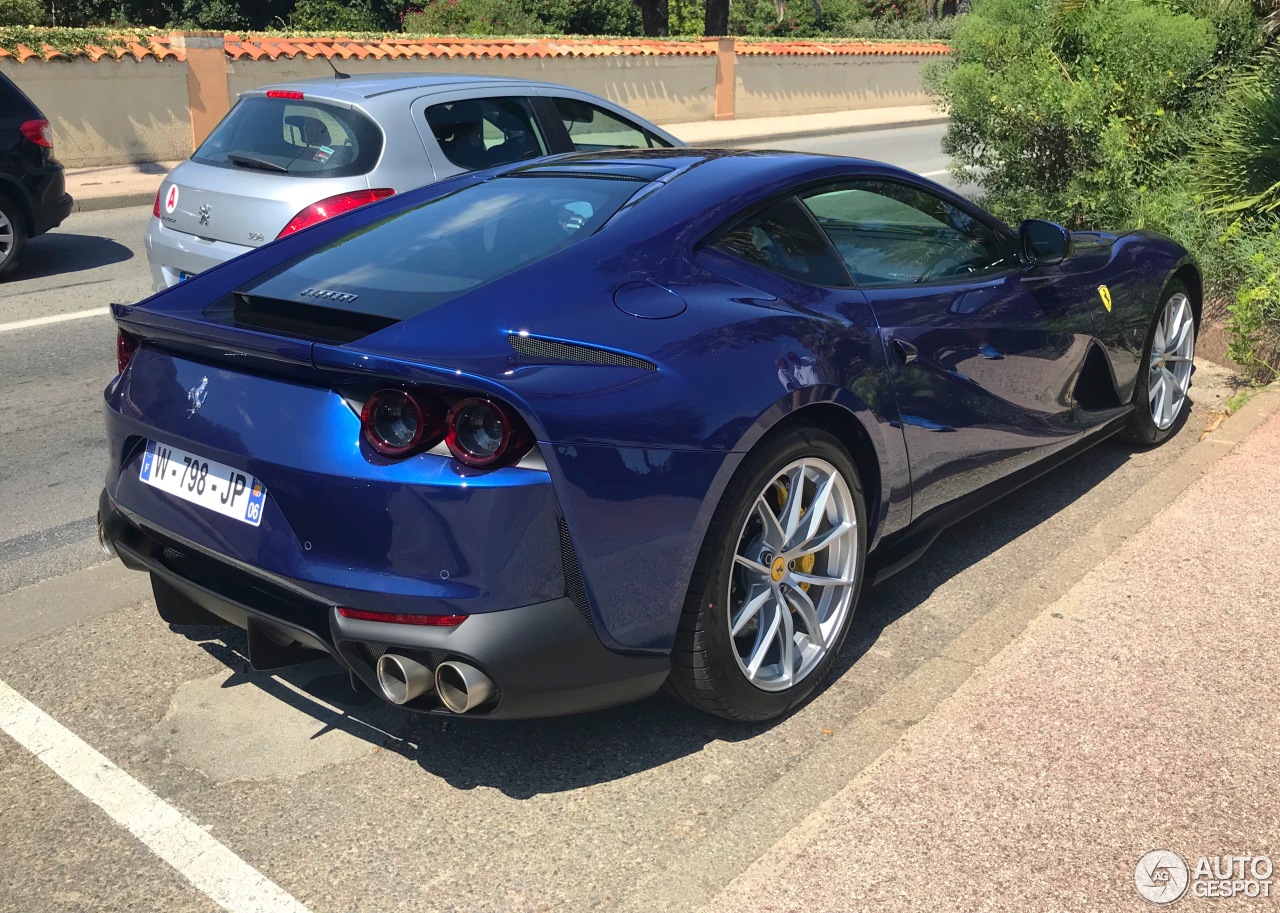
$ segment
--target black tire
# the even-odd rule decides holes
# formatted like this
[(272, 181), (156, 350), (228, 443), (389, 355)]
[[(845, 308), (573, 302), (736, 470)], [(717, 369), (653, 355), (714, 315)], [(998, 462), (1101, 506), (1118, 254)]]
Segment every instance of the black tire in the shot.
[[(695, 708), (720, 717), (742, 721), (766, 721), (782, 716), (810, 696), (829, 671), (846, 640), (860, 593), (866, 558), (866, 507), (860, 478), (848, 453), (835, 436), (813, 427), (800, 427), (757, 448), (746, 457), (717, 508), (698, 557), (677, 632), (667, 690)], [(765, 691), (753, 684), (739, 665), (729, 627), (728, 592), (738, 538), (759, 495), (784, 468), (798, 459), (817, 457), (833, 465), (846, 480), (856, 513), (856, 575), (849, 608), (825, 655), (805, 678), (783, 691)]]
[(27, 232), (25, 218), (22, 212), (16, 204), (6, 196), (0, 195), (0, 216), (3, 216), (0, 225), (7, 221), (12, 231), (12, 237), (7, 251), (0, 251), (0, 275), (4, 275), (15, 268), (27, 240)]
[[(1186, 421), (1191, 409), (1190, 396), (1184, 398), (1179, 413), (1170, 425), (1164, 429), (1159, 428), (1152, 414), (1148, 391), (1148, 371), (1153, 355), (1153, 348), (1156, 331), (1167, 304), (1174, 296), (1181, 294), (1192, 298), (1184, 283), (1175, 279), (1167, 284), (1161, 294), (1159, 302), (1144, 341), (1138, 375), (1130, 402), (1134, 407), (1127, 425), (1122, 434), (1125, 440), (1140, 447), (1147, 448), (1158, 446), (1178, 432)], [(1198, 332), (1198, 322), (1192, 332)]]

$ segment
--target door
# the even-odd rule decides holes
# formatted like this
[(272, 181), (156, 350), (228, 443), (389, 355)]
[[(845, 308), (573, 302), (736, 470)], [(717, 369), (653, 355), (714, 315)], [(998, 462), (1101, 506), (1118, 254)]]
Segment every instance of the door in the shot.
[(1072, 389), (1087, 352), (1093, 325), (1087, 302), (1062, 301), (1052, 280), (1024, 270), (1017, 257), (1016, 239), (1005, 229), (954, 199), (904, 181), (868, 178), (840, 182), (802, 194), (802, 199), (832, 241), (875, 314), (888, 360), (912, 471), (913, 516), (918, 517), (1044, 457), (1079, 438), (1083, 428), (1073, 414)]

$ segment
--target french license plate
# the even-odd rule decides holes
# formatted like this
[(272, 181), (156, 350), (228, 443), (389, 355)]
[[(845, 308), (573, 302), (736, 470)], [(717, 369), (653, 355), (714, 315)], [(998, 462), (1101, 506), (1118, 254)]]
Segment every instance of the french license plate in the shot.
[(252, 476), (228, 466), (155, 441), (148, 441), (140, 472), (140, 481), (187, 501), (256, 527), (261, 523), (266, 494), (265, 486)]

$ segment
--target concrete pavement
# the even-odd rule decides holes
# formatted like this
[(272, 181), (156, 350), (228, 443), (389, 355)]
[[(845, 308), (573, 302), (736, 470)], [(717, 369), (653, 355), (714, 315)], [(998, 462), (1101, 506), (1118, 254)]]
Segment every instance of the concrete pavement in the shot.
[[(662, 126), (694, 146), (732, 146), (856, 132), (945, 123), (946, 118), (931, 106), (901, 106), (836, 113), (669, 124)], [(76, 200), (77, 211), (84, 212), (151, 204), (165, 175), (179, 162), (156, 162), (110, 167), (67, 169), (68, 190)]]
[[(1044, 610), (1020, 638), (964, 683), (911, 733), (773, 847), (705, 907), (747, 913), (954, 910), (1148, 910), (1135, 885), (1135, 864), (1148, 851), (1165, 848), (1180, 854), (1194, 872), (1199, 858), (1280, 853), (1280, 668), (1275, 655), (1280, 533), (1280, 389), (1274, 388), (1180, 458), (1158, 483), (1166, 489), (1190, 481), (1188, 489), (1160, 510), (1160, 491), (1138, 491), (1126, 510), (1151, 519), (1058, 601)], [(1210, 898), (1200, 893), (1219, 889), (1194, 878), (1179, 909), (1280, 910), (1274, 881), (1270, 897)], [(1200, 476), (1204, 463), (1235, 447)]]

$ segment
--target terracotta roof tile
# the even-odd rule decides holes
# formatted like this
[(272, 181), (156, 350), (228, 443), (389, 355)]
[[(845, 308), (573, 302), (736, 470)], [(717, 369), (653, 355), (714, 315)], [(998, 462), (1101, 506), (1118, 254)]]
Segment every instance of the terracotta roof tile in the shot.
[[(281, 36), (246, 34), (225, 34), (224, 51), (228, 59), (331, 58), (419, 59), (462, 58), (476, 59), (652, 56), (715, 56), (717, 39), (676, 41), (667, 39), (637, 38), (607, 41), (593, 38), (493, 38), (479, 39), (388, 35), (377, 39), (326, 36), (291, 39)], [(944, 55), (950, 52), (947, 45), (934, 42), (808, 41), (734, 41), (735, 53), (749, 56)], [(45, 43), (38, 52), (20, 43), (11, 52), (0, 49), (0, 57), (13, 57), (19, 62), (85, 57), (90, 60), (119, 59), (128, 53), (139, 60), (144, 58), (185, 60), (185, 53), (171, 47), (170, 35), (154, 32), (114, 35), (101, 45), (92, 44), (62, 52)]]

